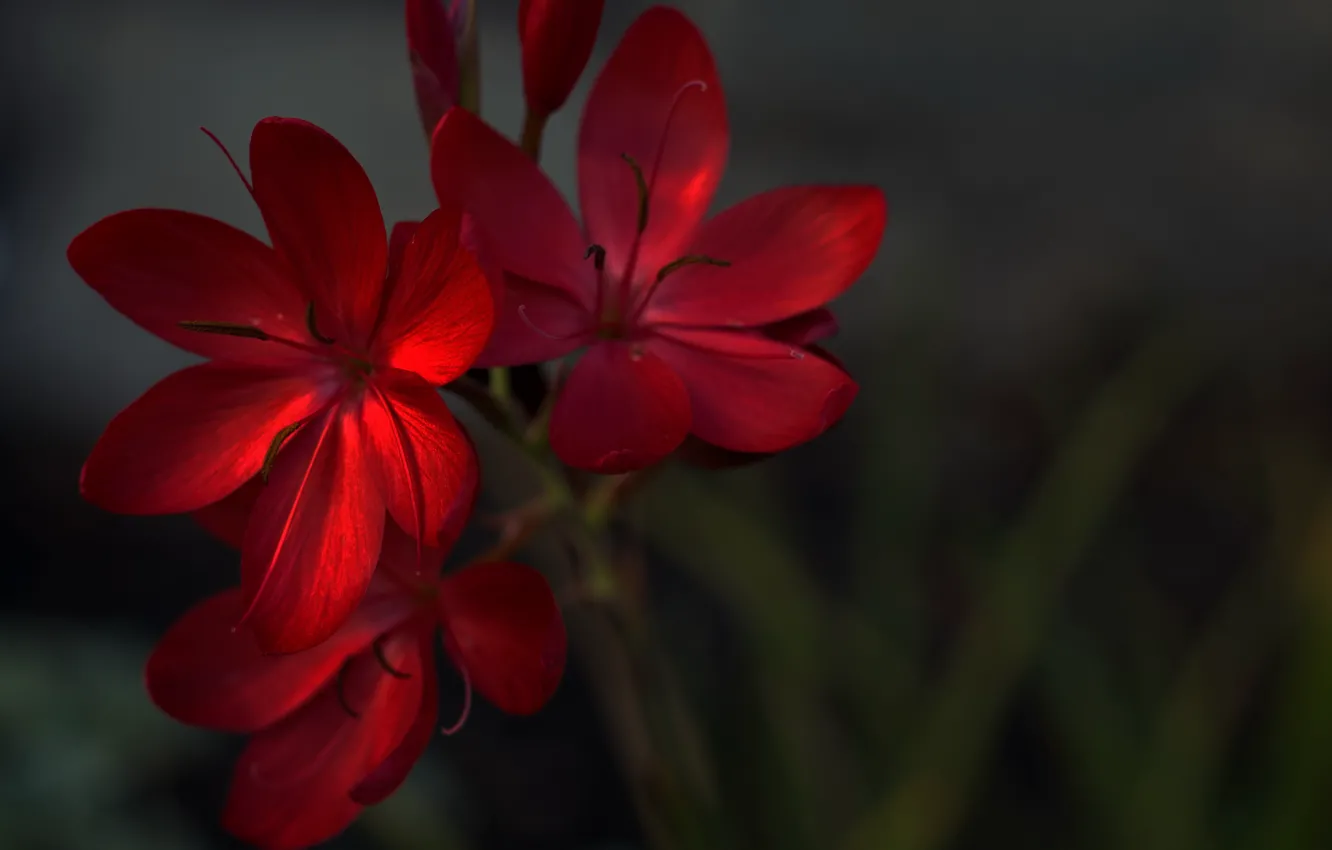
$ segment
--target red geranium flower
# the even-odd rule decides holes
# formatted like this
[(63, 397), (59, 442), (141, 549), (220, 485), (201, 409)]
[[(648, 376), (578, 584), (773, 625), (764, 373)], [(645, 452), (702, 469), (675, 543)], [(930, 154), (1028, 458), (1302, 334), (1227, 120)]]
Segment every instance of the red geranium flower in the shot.
[[(364, 807), (386, 799), (404, 780), (430, 740), (438, 722), (438, 683), (435, 671), (435, 634), (440, 629), (446, 653), (461, 674), (467, 689), (461, 718), (443, 732), (455, 733), (467, 717), (473, 688), (508, 714), (532, 714), (548, 701), (562, 678), (567, 641), (559, 610), (544, 578), (527, 566), (503, 562), (477, 564), (443, 577), (418, 575), (416, 546), (408, 535), (390, 526), (379, 571), (356, 611), (325, 643), (301, 653), (266, 656), (249, 626), (233, 627), (246, 604), (239, 588), (212, 597), (195, 606), (169, 629), (146, 664), (146, 683), (152, 699), (166, 714), (191, 725), (253, 735), (236, 765), (223, 821), (230, 833), (269, 850), (295, 850), (325, 841), (345, 829)], [(429, 550), (430, 557), (443, 559), (441, 550)]]
[(214, 219), (175, 210), (137, 209), (109, 216), (74, 238), (67, 255), (76, 271), (118, 311), (167, 341), (212, 360), (166, 377), (112, 421), (84, 465), (80, 486), (86, 498), (110, 510), (134, 515), (192, 512), (223, 499), (257, 476), (264, 480), (242, 547), (242, 612), (266, 651), (308, 649), (333, 634), (356, 607), (369, 583), (380, 550), (386, 511), (425, 546), (437, 545), (447, 509), (475, 473), (476, 455), (434, 387), (464, 373), (483, 346), (494, 322), (489, 287), (470, 252), (458, 248), (459, 213), (437, 210), (414, 231), (396, 230), (402, 255), (391, 263), (381, 214), (371, 183), (351, 155), (334, 138), (307, 122), (274, 118), (259, 122), (251, 139), (252, 190), (275, 248)]
[(839, 366), (765, 333), (765, 327), (819, 307), (843, 292), (865, 270), (877, 251), (886, 221), (886, 204), (879, 189), (868, 186), (810, 186), (785, 188), (761, 194), (703, 221), (724, 166), (729, 138), (725, 106), (712, 57), (698, 29), (678, 11), (658, 6), (645, 12), (630, 28), (596, 81), (583, 114), (577, 151), (583, 230), (546, 176), (514, 146), (473, 116), (456, 109), (444, 118), (432, 143), (432, 172), (440, 198), (462, 200), (476, 221), (482, 258), (504, 269), (495, 333), (480, 362), (490, 366), (547, 361), (586, 347), (561, 390), (550, 423), (550, 444), (565, 463), (605, 474), (651, 465), (678, 446), (688, 433), (728, 450), (757, 453), (780, 451), (814, 437), (842, 416), (858, 388)]
[(590, 58), (604, 8), (604, 0), (521, 0), (519, 8), (519, 31), (521, 46), (524, 91), (529, 110), (542, 119), (557, 111), (567, 99)]

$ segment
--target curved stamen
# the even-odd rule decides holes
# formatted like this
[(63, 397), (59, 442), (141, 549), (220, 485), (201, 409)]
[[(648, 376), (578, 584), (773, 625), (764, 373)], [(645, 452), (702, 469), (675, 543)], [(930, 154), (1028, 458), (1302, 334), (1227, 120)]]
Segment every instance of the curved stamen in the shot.
[(400, 671), (393, 667), (387, 659), (385, 655), (381, 644), (383, 635), (372, 643), (372, 650), (376, 659), (380, 665), (387, 673), (395, 678), (402, 679), (407, 679), (411, 678), (411, 674)]
[(306, 319), (307, 327), (311, 335), (316, 341), (329, 345), (334, 344), (335, 340), (324, 335), (319, 331), (316, 321), (316, 310), (314, 302), (312, 300), (308, 305), (306, 313)]
[(640, 165), (632, 156), (627, 153), (620, 154), (633, 171), (637, 189), (638, 201), (637, 234), (641, 235), (646, 230), (649, 216), (649, 193), (648, 184)]
[(604, 271), (606, 253), (606, 249), (602, 246), (598, 244), (591, 244), (588, 248), (583, 259), (594, 258), (594, 268), (599, 272)]
[(336, 697), (341, 707), (352, 719), (359, 720), (361, 715), (351, 708), (346, 698), (344, 679), (348, 661), (339, 670), (335, 682), (335, 691)]
[(465, 688), (464, 703), (459, 718), (453, 725), (441, 728), (442, 735), (450, 736), (456, 733), (462, 728), (469, 716), (471, 708), (473, 691), (470, 678), (465, 668), (459, 667), (462, 676)]
[(189, 331), (239, 337), (277, 343), (307, 353), (322, 357), (326, 356), (326, 352), (314, 346), (270, 334), (257, 326), (248, 324), (227, 322), (183, 320), (176, 323), (178, 327)]
[(620, 283), (620, 304), (628, 303), (630, 289), (640, 253), (643, 232), (646, 228), (651, 198), (663, 159), (669, 132), (680, 103), (686, 93), (695, 89), (702, 93), (709, 91), (707, 83), (699, 78), (684, 83), (673, 96), (671, 104), (657, 143), (651, 171), (644, 180), (642, 170), (628, 154), (621, 154), (634, 169), (640, 189), (639, 229), (632, 246)]
[(730, 261), (722, 260), (705, 255), (686, 255), (675, 260), (660, 269), (653, 281), (637, 298), (635, 307), (630, 314), (632, 323), (636, 323), (638, 319), (646, 309), (650, 299), (664, 279), (679, 269), (689, 265), (702, 264), (725, 268), (731, 265)]
[(253, 187), (246, 175), (244, 174), (234, 159), (225, 145), (221, 142), (219, 138), (205, 127), (200, 127), (200, 130), (207, 135), (224, 154), (230, 163), (236, 173), (252, 196), (254, 193)]
[(280, 450), (288, 439), (304, 424), (305, 420), (300, 420), (284, 427), (276, 434), (266, 452), (260, 471), (261, 480), (266, 485), (277, 456)]
[(518, 311), (520, 317), (528, 327), (545, 338), (555, 341), (568, 341), (582, 336), (587, 331), (579, 331), (564, 335), (559, 335), (553, 334), (537, 326), (527, 313), (526, 304), (519, 304)]

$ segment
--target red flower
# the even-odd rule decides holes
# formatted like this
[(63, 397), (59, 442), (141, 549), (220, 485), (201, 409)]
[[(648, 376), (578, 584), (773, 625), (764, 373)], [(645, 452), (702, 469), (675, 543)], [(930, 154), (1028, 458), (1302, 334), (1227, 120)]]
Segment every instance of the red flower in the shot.
[(508, 714), (531, 714), (545, 704), (559, 684), (565, 663), (566, 636), (557, 605), (545, 580), (531, 568), (513, 563), (480, 563), (443, 577), (424, 578), (415, 572), (417, 554), (414, 542), (403, 531), (389, 530), (379, 571), (356, 611), (326, 642), (301, 653), (265, 656), (250, 627), (232, 628), (246, 604), (239, 589), (217, 594), (194, 607), (170, 628), (148, 660), (145, 678), (151, 698), (165, 713), (187, 724), (252, 735), (236, 766), (223, 820), (231, 834), (270, 850), (295, 850), (325, 841), (345, 829), (365, 806), (380, 802), (396, 790), (429, 743), (438, 722), (438, 684), (435, 672), (435, 633), (441, 628), (445, 650), (467, 687), (462, 717), (444, 733), (456, 732), (466, 718), (473, 688)]
[(431, 134), (446, 111), (461, 101), (465, 90), (478, 85), (475, 75), (476, 55), (475, 0), (448, 0), (447, 8), (444, 0), (407, 0), (405, 11), (408, 48), (418, 108), (427, 136)]
[(540, 116), (548, 116), (563, 106), (590, 58), (603, 12), (604, 0), (521, 0), (519, 11), (519, 33), (521, 42), (524, 91), (529, 110)]
[[(726, 159), (728, 133), (724, 102), (711, 55), (699, 31), (678, 11), (657, 6), (634, 22), (593, 87), (581, 121), (578, 163), (582, 230), (550, 181), (517, 148), (471, 115), (455, 109), (440, 125), (432, 145), (432, 174), (440, 198), (462, 201), (476, 221), (481, 253), (504, 271), (496, 331), (480, 361), (488, 366), (540, 362), (588, 348), (567, 378), (552, 414), (550, 444), (567, 464), (607, 474), (649, 466), (677, 447), (688, 434), (731, 451), (762, 453), (783, 450), (818, 435), (844, 413), (858, 387), (837, 364), (767, 335), (765, 327), (815, 309), (840, 294), (867, 268), (879, 246), (887, 215), (882, 192), (870, 186), (794, 186), (761, 194), (703, 221)], [(465, 160), (468, 170), (449, 167)]]
[(108, 216), (76, 237), (67, 252), (74, 269), (115, 308), (159, 337), (212, 360), (166, 377), (112, 421), (84, 465), (80, 486), (86, 498), (110, 510), (134, 515), (191, 512), (226, 498), (257, 476), (265, 479), (242, 545), (242, 613), (265, 650), (284, 652), (310, 648), (334, 633), (355, 608), (370, 581), (388, 514), (426, 546), (437, 545), (447, 508), (475, 475), (476, 455), (434, 387), (464, 373), (484, 345), (494, 320), (488, 286), (470, 253), (458, 247), (459, 214), (437, 210), (414, 231), (394, 229), (401, 256), (391, 263), (378, 201), (364, 172), (341, 144), (311, 124), (289, 119), (266, 119), (256, 126), (251, 140), (252, 188), (275, 248), (211, 218), (178, 211), (139, 209)]

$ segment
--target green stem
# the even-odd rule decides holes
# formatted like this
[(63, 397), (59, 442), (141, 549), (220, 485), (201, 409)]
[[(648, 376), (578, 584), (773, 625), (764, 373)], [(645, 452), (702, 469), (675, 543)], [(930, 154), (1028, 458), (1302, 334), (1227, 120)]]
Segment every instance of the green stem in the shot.
[(923, 728), (907, 755), (901, 781), (889, 789), (849, 835), (846, 850), (933, 850), (946, 844), (958, 830), (967, 800), (992, 747), (1009, 698), (1031, 661), (1067, 580), (1115, 506), (1144, 450), (1194, 382), (1201, 362), (1196, 349), (1167, 334), (1147, 343), (1091, 404), (1053, 462), (1038, 491), (990, 571), (993, 579), (956, 649), (934, 699), (922, 717)]
[(539, 161), (541, 152), (543, 134), (549, 116), (536, 113), (529, 110), (525, 115), (520, 141), (520, 148), (534, 161)]

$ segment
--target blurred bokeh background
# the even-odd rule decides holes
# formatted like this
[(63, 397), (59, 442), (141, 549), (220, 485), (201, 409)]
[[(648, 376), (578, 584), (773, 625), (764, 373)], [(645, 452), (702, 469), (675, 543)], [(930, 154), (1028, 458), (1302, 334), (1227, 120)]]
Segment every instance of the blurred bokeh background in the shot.
[[(788, 182), (876, 182), (886, 190), (893, 214), (879, 261), (838, 305), (844, 332), (832, 345), (863, 385), (845, 422), (819, 441), (754, 467), (720, 473), (670, 470), (634, 504), (632, 525), (645, 541), (653, 620), (711, 756), (719, 803), (737, 847), (847, 850), (1045, 848), (1304, 850), (1332, 847), (1332, 91), (1332, 5), (1320, 0), (1075, 0), (679, 0), (710, 38), (728, 96), (734, 137), (718, 205)], [(0, 4), (0, 409), (0, 847), (4, 850), (204, 850), (237, 846), (216, 827), (237, 739), (180, 727), (154, 711), (139, 676), (151, 643), (188, 604), (235, 581), (236, 557), (184, 518), (116, 518), (82, 503), (76, 489), (79, 466), (109, 417), (188, 357), (139, 331), (80, 283), (63, 258), (69, 238), (104, 214), (139, 205), (193, 209), (262, 233), (256, 209), (200, 125), (242, 152), (254, 121), (271, 113), (309, 118), (341, 139), (368, 169), (389, 218), (420, 218), (432, 203), (397, 0), (3, 0)], [(519, 720), (480, 706), (462, 735), (436, 741), (406, 787), (329, 846), (391, 850), (638, 847), (643, 839), (584, 676), (576, 666), (545, 713)], [(480, 0), (484, 114), (513, 135), (522, 117), (514, 0)], [(566, 191), (573, 187), (573, 137), (591, 73), (548, 131), (545, 164)], [(609, 0), (593, 73), (644, 2)], [(483, 438), (493, 511), (511, 498), (504, 448)]]

